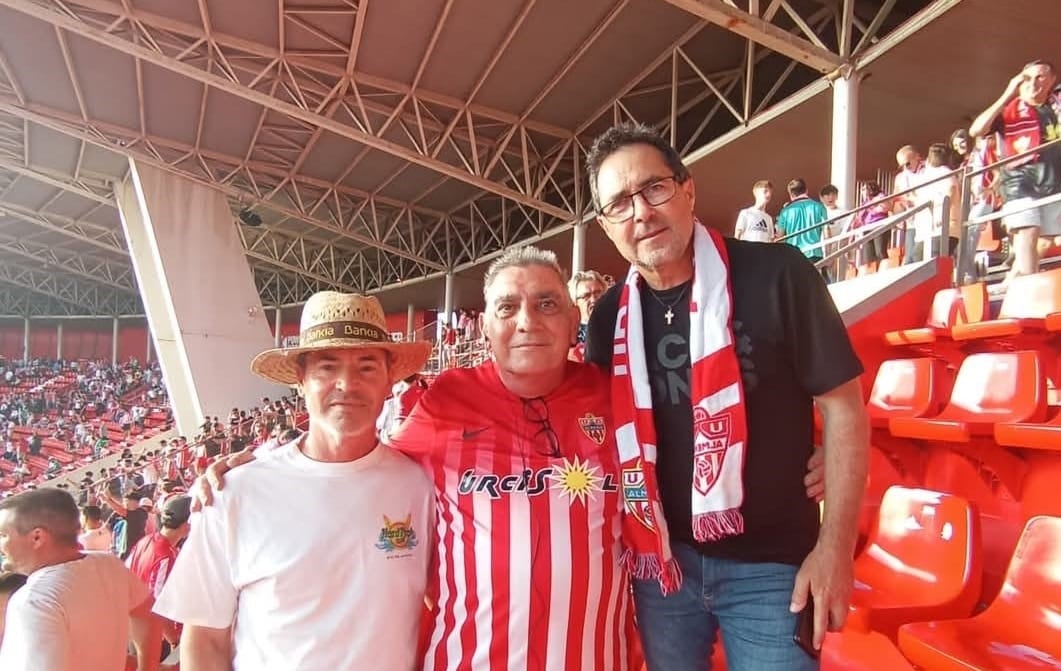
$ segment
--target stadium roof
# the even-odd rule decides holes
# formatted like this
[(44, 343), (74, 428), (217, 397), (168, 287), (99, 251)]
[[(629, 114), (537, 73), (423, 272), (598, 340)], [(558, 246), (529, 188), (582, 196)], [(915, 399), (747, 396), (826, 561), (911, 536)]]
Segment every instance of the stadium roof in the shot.
[[(441, 303), (440, 285), (415, 282), (472, 268), (509, 244), (561, 235), (546, 243), (570, 250), (570, 226), (590, 212), (581, 156), (594, 135), (616, 120), (634, 118), (658, 126), (687, 155), (754, 131), (795, 93), (833, 73), (847, 58), (877, 57), (920, 23), (911, 17), (935, 18), (962, 0), (533, 0), (278, 0), (275, 4), (254, 0), (0, 0), (0, 314), (125, 314), (143, 311), (111, 188), (126, 176), (128, 155), (221, 190), (230, 197), (234, 214), (247, 207), (262, 217), (262, 227), (239, 227), (265, 305), (297, 303), (321, 288), (379, 292), (394, 309), (409, 301), (428, 308)], [(944, 49), (965, 49), (961, 39), (936, 42)], [(989, 0), (966, 0), (966, 5), (995, 7)]]

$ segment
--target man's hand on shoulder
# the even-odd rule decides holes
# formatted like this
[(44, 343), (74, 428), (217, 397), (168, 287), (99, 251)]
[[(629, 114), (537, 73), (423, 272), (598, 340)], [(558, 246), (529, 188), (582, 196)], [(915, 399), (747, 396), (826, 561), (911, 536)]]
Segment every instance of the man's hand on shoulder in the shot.
[(233, 469), (248, 463), (254, 460), (253, 448), (248, 447), (238, 452), (217, 460), (209, 466), (204, 474), (197, 477), (191, 488), (190, 493), (192, 497), (192, 510), (196, 511), (213, 504), (214, 493), (222, 490), (224, 485), (224, 477), (226, 473)]

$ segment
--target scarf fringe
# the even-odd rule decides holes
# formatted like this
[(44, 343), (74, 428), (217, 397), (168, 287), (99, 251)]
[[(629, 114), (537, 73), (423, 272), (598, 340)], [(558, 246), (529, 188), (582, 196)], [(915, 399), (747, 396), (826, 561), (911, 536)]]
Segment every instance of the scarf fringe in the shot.
[(739, 508), (731, 508), (726, 510), (698, 514), (694, 516), (692, 522), (694, 537), (698, 542), (708, 542), (717, 541), (725, 537), (742, 534), (744, 530), (744, 521)]
[(667, 596), (677, 591), (680, 587), (682, 580), (682, 574), (680, 566), (674, 557), (661, 563), (660, 557), (654, 553), (636, 553), (631, 549), (625, 548), (620, 558), (620, 564), (634, 579), (645, 580), (658, 580), (663, 596)]

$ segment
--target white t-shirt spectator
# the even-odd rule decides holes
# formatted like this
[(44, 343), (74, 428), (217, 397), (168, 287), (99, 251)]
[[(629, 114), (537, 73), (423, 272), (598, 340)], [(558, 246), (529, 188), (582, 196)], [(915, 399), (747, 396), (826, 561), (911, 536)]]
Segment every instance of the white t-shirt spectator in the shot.
[(98, 528), (86, 531), (79, 535), (78, 539), (83, 549), (87, 551), (106, 552), (111, 552), (113, 545), (113, 535), (110, 529), (106, 526), (100, 526)]
[(117, 670), (125, 668), (127, 644), (129, 639), (129, 613), (149, 598), (146, 587), (113, 555), (89, 552), (80, 559), (41, 569), (30, 575), (25, 586), (13, 595), (8, 605), (3, 644), (0, 650), (0, 669), (7, 671), (58, 671)]
[(434, 499), (432, 485), (416, 463), (383, 445), (354, 462), (327, 463), (310, 460), (300, 451), (298, 439), (230, 473), (214, 504), (191, 519), (191, 533), (155, 606), (156, 612), (176, 622), (213, 628), (234, 627), (234, 671), (354, 671), (374, 669), (410, 671), (417, 666), (416, 646), (432, 544)]
[(738, 215), (735, 230), (740, 240), (760, 242), (772, 242), (775, 238), (775, 225), (773, 217), (764, 211), (753, 207), (742, 209)]

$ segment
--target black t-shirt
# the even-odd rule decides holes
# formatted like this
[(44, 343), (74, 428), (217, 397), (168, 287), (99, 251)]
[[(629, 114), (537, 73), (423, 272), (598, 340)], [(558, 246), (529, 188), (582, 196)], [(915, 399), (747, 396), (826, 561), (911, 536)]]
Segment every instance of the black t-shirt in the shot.
[[(1003, 166), (1001, 173), (1001, 191), (1006, 200), (1013, 200), (1021, 198), (1041, 198), (1061, 192), (1061, 147), (1054, 145), (1040, 152), (1036, 161), (1015, 166)], [(1056, 137), (1056, 133), (1061, 132), (1057, 113), (1051, 104), (1048, 102), (1035, 108), (1038, 118), (1042, 144)], [(993, 123), (992, 132), (1003, 133), (1005, 125), (1001, 114)]]
[(125, 529), (125, 541), (123, 546), (119, 548), (119, 554), (122, 560), (126, 559), (128, 555), (139, 540), (145, 536), (148, 517), (148, 512), (140, 507), (136, 509), (128, 509), (124, 517), (126, 522)]
[[(845, 327), (821, 276), (799, 250), (789, 245), (727, 240), (734, 307), (734, 333), (742, 374), (748, 422), (748, 440), (743, 476), (745, 533), (716, 542), (698, 543), (692, 537), (691, 512), (693, 434), (689, 379), (690, 374), (688, 302), (692, 282), (656, 293), (643, 284), (642, 298), (647, 366), (650, 375), (658, 450), (657, 475), (670, 538), (695, 547), (705, 556), (760, 562), (801, 563), (818, 539), (819, 506), (806, 496), (803, 479), (813, 447), (813, 397), (827, 392), (860, 375), (864, 371), (849, 341)], [(590, 319), (585, 360), (610, 368), (615, 324), (622, 285), (615, 285), (601, 297)], [(665, 318), (669, 305), (674, 315), (670, 325)]]

